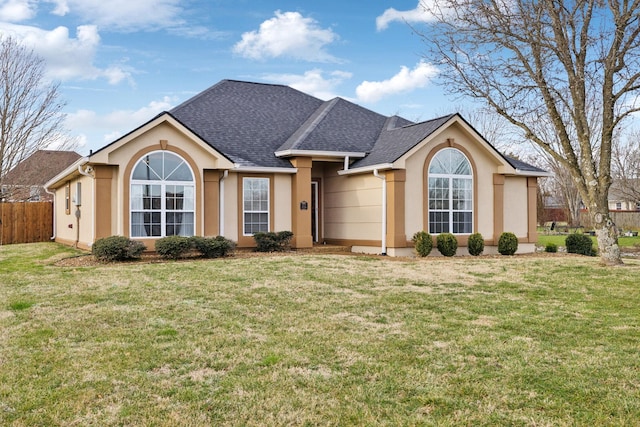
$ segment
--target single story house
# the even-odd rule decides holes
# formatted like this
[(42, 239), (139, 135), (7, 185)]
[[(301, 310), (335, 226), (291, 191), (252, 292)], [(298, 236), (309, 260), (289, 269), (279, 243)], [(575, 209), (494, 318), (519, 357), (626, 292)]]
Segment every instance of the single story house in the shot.
[(450, 231), (457, 236), (461, 254), (471, 233), (482, 233), (488, 252), (494, 250), (501, 232), (508, 231), (517, 234), (520, 252), (534, 251), (536, 239), (536, 200), (537, 178), (547, 172), (500, 153), (457, 113), (418, 123), (396, 116), (387, 117), (340, 98), (324, 101), (283, 85), (224, 80), (169, 111), (163, 113), (72, 165), (47, 183), (48, 190), (55, 192), (55, 241), (88, 248), (99, 238), (120, 234), (144, 242), (151, 251), (157, 238), (172, 235), (226, 236), (242, 247), (254, 247), (254, 232), (292, 230), (294, 248), (308, 248), (322, 243), (352, 246), (352, 251), (402, 256), (414, 254), (411, 239), (415, 232), (425, 230), (434, 235)]

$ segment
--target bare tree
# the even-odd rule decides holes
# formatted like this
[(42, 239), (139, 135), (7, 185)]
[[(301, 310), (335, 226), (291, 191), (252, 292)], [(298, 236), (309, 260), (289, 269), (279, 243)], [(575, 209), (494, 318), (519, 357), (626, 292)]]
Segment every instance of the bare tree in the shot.
[(640, 203), (640, 129), (636, 129), (627, 133), (626, 138), (621, 138), (614, 143), (613, 150), (613, 158), (612, 173), (613, 179), (612, 190), (617, 197), (631, 205), (631, 209), (638, 203)]
[[(612, 182), (611, 171), (612, 141), (622, 121), (632, 113), (639, 110), (640, 74), (640, 0), (583, 0), (579, 1), (541, 0), (432, 0), (421, 4), (434, 20), (421, 34), (434, 60), (448, 69), (440, 74), (446, 84), (456, 93), (482, 100), (511, 123), (519, 128), (526, 139), (533, 142), (570, 173), (596, 228), (601, 259), (605, 264), (621, 264), (616, 228), (608, 213), (608, 193)], [(547, 140), (544, 129), (554, 129), (554, 138)]]
[(0, 188), (8, 171), (37, 150), (51, 146), (59, 148), (70, 148), (73, 144), (63, 126), (64, 116), (62, 110), (65, 104), (59, 100), (58, 85), (48, 82), (45, 78), (45, 61), (11, 37), (3, 37), (0, 41)]

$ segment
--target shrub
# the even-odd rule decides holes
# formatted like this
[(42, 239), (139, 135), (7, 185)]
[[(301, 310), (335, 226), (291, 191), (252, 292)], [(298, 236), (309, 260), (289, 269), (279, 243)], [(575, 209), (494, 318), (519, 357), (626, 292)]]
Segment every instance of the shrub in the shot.
[(517, 251), (518, 245), (518, 240), (514, 233), (510, 232), (504, 232), (499, 236), (498, 247), (498, 252), (503, 255), (513, 255)]
[(568, 253), (572, 253), (590, 256), (596, 256), (596, 251), (593, 247), (593, 242), (589, 236), (582, 234), (573, 233), (567, 236), (565, 243), (566, 249)]
[(129, 239), (128, 237), (122, 236), (112, 236), (99, 239), (92, 245), (92, 253), (98, 260), (107, 261), (124, 261), (139, 258), (146, 248), (146, 246), (141, 242)]
[(558, 250), (558, 246), (554, 243), (550, 242), (546, 244), (545, 248), (545, 252), (552, 253), (556, 253)]
[(177, 259), (187, 254), (192, 249), (190, 237), (180, 236), (168, 236), (159, 239), (156, 241), (155, 248), (156, 252), (163, 258), (172, 259)]
[(203, 256), (207, 258), (214, 258), (223, 257), (235, 249), (235, 243), (232, 241), (222, 236), (210, 237), (205, 237), (195, 236), (190, 238), (193, 249), (194, 248)]
[(444, 256), (449, 257), (454, 256), (457, 250), (457, 239), (453, 234), (449, 233), (442, 233), (437, 236), (436, 242), (438, 251)]
[(259, 232), (254, 234), (253, 236), (256, 243), (256, 251), (261, 252), (269, 252), (284, 251), (290, 249), (290, 244), (293, 234), (291, 231), (281, 231), (279, 232)]
[(412, 238), (414, 245), (416, 251), (419, 256), (424, 257), (428, 256), (432, 250), (433, 246), (433, 242), (432, 237), (428, 232), (424, 231), (419, 231), (414, 234)]
[(484, 240), (483, 236), (479, 233), (474, 233), (469, 236), (468, 241), (468, 248), (469, 254), (473, 256), (477, 256), (481, 254), (484, 250)]

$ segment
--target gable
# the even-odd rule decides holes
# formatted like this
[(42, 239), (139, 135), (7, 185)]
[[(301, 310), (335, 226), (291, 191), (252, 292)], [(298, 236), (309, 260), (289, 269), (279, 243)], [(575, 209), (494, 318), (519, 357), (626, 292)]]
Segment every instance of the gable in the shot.
[(225, 156), (208, 145), (197, 135), (192, 132), (169, 114), (164, 113), (97, 152), (89, 156), (89, 162), (96, 164), (125, 164), (142, 148), (155, 146), (159, 149), (165, 149), (170, 145), (175, 146), (201, 159), (203, 167), (214, 169), (226, 169), (233, 168), (233, 163)]

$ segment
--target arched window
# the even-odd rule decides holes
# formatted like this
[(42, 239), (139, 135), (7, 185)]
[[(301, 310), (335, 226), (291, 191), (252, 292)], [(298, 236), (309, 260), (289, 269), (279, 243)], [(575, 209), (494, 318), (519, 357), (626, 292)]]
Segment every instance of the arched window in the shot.
[(130, 206), (131, 220), (131, 237), (162, 237), (174, 235), (193, 236), (195, 228), (194, 223), (194, 175), (188, 164), (178, 155), (164, 151), (157, 151), (146, 154), (136, 163), (131, 176)]
[(468, 234), (473, 232), (473, 176), (471, 164), (462, 152), (453, 148), (445, 148), (437, 153), (430, 162), (428, 173), (428, 208), (429, 232), (435, 234), (447, 232), (457, 234)]

